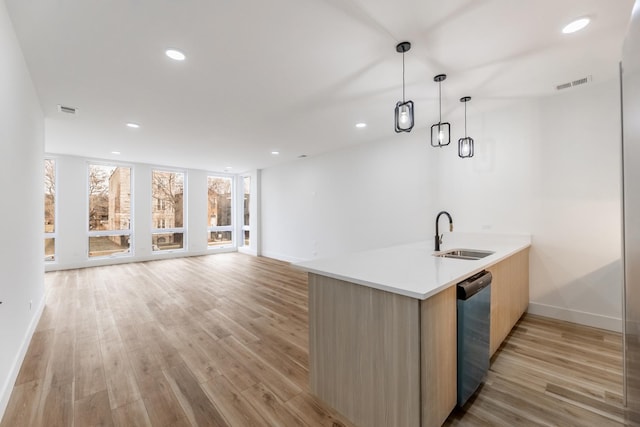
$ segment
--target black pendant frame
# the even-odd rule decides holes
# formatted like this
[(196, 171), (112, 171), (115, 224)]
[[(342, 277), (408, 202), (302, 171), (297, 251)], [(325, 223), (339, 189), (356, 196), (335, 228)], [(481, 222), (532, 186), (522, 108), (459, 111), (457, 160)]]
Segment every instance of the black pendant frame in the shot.
[(468, 137), (458, 139), (458, 153), (459, 157), (464, 158), (469, 158), (473, 157), (474, 153), (474, 141), (472, 137)]
[[(410, 132), (414, 126), (414, 102), (410, 100), (405, 102), (400, 101), (396, 104), (395, 111), (395, 133), (406, 132)], [(408, 108), (408, 125), (402, 125), (400, 118), (401, 110), (404, 106)]]
[[(450, 123), (446, 122), (440, 122), (431, 126), (431, 146), (433, 147), (440, 148), (449, 145), (451, 141), (450, 138)], [(444, 137), (441, 142), (440, 133), (444, 133)], [(444, 141), (446, 138), (446, 144)]]
[[(402, 69), (403, 71), (402, 88), (403, 94), (402, 101), (398, 101), (395, 108), (395, 133), (410, 132), (414, 126), (414, 104), (412, 100), (406, 101), (405, 98), (405, 69), (404, 56), (405, 52), (409, 51), (411, 47), (411, 43), (407, 41), (399, 43), (396, 47), (396, 51), (403, 54), (403, 65)], [(403, 123), (400, 119), (401, 110), (407, 107), (408, 113), (408, 124)]]
[(465, 137), (458, 140), (458, 156), (461, 158), (470, 158), (474, 156), (474, 142), (473, 138), (467, 136), (467, 130), (466, 123), (467, 125), (466, 103), (470, 101), (472, 97), (466, 96), (459, 100), (465, 104), (465, 121), (464, 119), (465, 127)]
[[(431, 146), (433, 147), (440, 148), (449, 145), (451, 141), (450, 132), (450, 123), (446, 122), (442, 122), (441, 105), (442, 105), (441, 82), (447, 78), (446, 74), (439, 74), (434, 77), (434, 81), (439, 84), (439, 122), (431, 126)], [(442, 132), (444, 134), (444, 138), (439, 137)]]

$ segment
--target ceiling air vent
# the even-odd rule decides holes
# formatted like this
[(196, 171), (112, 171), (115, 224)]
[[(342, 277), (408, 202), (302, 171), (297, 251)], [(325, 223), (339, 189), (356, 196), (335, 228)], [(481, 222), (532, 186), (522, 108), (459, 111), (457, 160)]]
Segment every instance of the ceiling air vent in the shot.
[(575, 80), (571, 82), (564, 83), (556, 86), (556, 90), (561, 90), (589, 83), (592, 81), (592, 76), (590, 75), (583, 78)]
[(66, 106), (58, 104), (57, 107), (58, 112), (75, 115), (77, 114), (78, 110), (77, 108), (73, 107)]

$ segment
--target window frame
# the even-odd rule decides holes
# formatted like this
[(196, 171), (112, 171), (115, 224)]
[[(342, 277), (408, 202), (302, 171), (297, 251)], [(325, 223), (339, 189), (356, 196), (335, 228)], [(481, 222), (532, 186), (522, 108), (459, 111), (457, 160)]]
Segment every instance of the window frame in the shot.
[[(242, 235), (240, 241), (242, 246), (247, 248), (251, 248), (251, 217), (250, 213), (251, 201), (251, 185), (253, 178), (251, 175), (241, 175), (240, 178), (242, 181), (242, 190), (240, 194), (242, 195), (242, 218), (241, 231)], [(248, 196), (249, 202), (249, 221), (245, 225), (245, 201)], [(245, 180), (249, 178), (249, 193), (245, 193)], [(249, 231), (249, 244), (246, 244), (245, 233)]]
[[(151, 166), (150, 171), (150, 204), (151, 208), (149, 213), (150, 215), (151, 228), (150, 232), (151, 236), (150, 246), (152, 255), (185, 252), (187, 251), (188, 243), (187, 227), (188, 225), (188, 205), (187, 201), (188, 195), (188, 171), (184, 169), (159, 166)], [(159, 201), (159, 199), (154, 199), (154, 172), (182, 173), (183, 177), (183, 198), (182, 202), (183, 208), (183, 220), (182, 227), (162, 228), (156, 228), (156, 224), (154, 218), (155, 201)], [(182, 233), (182, 248), (160, 250), (155, 250), (153, 240), (154, 235), (161, 234), (177, 234)]]
[[(207, 172), (206, 181), (207, 200), (206, 207), (208, 214), (209, 204), (208, 197), (209, 181), (209, 177), (229, 179), (231, 187), (230, 189), (231, 207), (230, 225), (220, 226), (210, 226), (208, 223), (206, 232), (207, 238), (207, 250), (220, 250), (232, 248), (236, 248), (237, 244), (237, 240), (235, 227), (236, 205), (236, 201), (234, 196), (236, 187), (236, 182), (235, 175), (215, 172)], [(209, 245), (209, 235), (213, 232), (227, 232), (227, 231), (231, 233), (231, 243), (222, 245)]]
[[(85, 177), (86, 191), (86, 228), (87, 232), (86, 249), (86, 256), (89, 261), (94, 260), (129, 257), (135, 256), (135, 247), (134, 220), (135, 216), (134, 189), (134, 179), (135, 169), (132, 164), (117, 162), (113, 162), (101, 160), (86, 160), (86, 173)], [(129, 202), (130, 206), (129, 223), (129, 228), (122, 230), (90, 230), (90, 211), (91, 207), (90, 196), (90, 189), (89, 176), (91, 165), (120, 168), (129, 168), (130, 172), (130, 185)], [(108, 237), (111, 236), (129, 236), (129, 250), (126, 252), (118, 252), (106, 255), (98, 256), (90, 256), (90, 241), (92, 237)]]
[[(53, 239), (54, 243), (54, 250), (52, 258), (48, 259), (45, 251), (44, 258), (44, 262), (47, 264), (54, 264), (58, 262), (57, 255), (57, 248), (56, 243), (58, 231), (58, 159), (53, 156), (45, 156), (43, 164), (43, 186), (45, 182), (44, 171), (44, 163), (48, 160), (53, 161), (53, 171), (54, 203), (54, 220), (53, 222), (54, 232), (48, 232), (44, 231), (44, 243), (46, 244), (46, 239)], [(46, 215), (44, 210), (47, 206), (43, 206), (43, 214)], [(46, 193), (42, 194), (46, 197)]]

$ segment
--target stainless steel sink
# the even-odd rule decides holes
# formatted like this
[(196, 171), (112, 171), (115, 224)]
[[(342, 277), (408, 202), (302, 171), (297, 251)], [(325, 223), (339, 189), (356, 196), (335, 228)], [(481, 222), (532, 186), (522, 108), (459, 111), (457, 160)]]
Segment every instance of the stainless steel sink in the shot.
[(471, 249), (455, 249), (436, 254), (433, 256), (448, 258), (462, 259), (471, 260), (478, 260), (486, 257), (495, 253), (496, 252), (490, 251), (479, 250)]

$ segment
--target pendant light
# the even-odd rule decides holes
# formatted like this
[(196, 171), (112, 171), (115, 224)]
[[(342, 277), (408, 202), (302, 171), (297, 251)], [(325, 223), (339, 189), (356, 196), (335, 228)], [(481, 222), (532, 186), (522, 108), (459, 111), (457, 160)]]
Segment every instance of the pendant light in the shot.
[(467, 137), (467, 126), (466, 128), (467, 120), (467, 104), (472, 98), (467, 96), (460, 99), (460, 102), (464, 102), (465, 117), (464, 121), (465, 125), (465, 137), (458, 140), (458, 153), (459, 157), (464, 158), (468, 158), (473, 157), (474, 153), (474, 142), (473, 138)]
[(434, 77), (434, 81), (439, 84), (439, 122), (431, 126), (431, 145), (434, 147), (442, 147), (450, 144), (450, 124), (447, 122), (442, 123), (441, 103), (442, 105), (441, 86), (441, 82), (447, 78), (446, 74), (439, 74)]
[(414, 105), (412, 100), (405, 101), (405, 74), (404, 53), (410, 50), (411, 46), (410, 42), (405, 41), (400, 43), (396, 47), (396, 51), (402, 54), (403, 61), (402, 88), (403, 94), (402, 101), (397, 102), (395, 109), (395, 133), (406, 132), (410, 132), (414, 125)]

